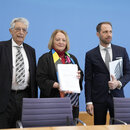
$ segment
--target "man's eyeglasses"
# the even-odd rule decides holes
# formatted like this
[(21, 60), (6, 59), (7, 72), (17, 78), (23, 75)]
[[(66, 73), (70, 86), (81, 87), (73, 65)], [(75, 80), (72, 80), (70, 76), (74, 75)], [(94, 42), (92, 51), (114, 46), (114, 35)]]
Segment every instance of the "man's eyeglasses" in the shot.
[(25, 28), (14, 28), (15, 31), (20, 32), (22, 30), (25, 34), (27, 31), (27, 29)]

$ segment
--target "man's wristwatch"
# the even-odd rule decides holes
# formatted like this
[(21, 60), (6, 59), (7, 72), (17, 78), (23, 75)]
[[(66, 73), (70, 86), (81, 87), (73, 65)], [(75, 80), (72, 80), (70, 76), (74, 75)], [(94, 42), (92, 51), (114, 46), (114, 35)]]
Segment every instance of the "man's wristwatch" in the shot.
[(118, 79), (118, 83), (119, 83), (117, 87), (119, 89), (121, 89), (122, 85), (122, 84)]

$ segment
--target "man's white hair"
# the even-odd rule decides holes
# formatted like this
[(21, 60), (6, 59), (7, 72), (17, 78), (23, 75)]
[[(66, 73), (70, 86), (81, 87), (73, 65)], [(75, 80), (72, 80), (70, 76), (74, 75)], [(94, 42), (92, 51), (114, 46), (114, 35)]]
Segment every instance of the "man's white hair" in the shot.
[(27, 26), (27, 30), (29, 26), (29, 22), (26, 18), (20, 17), (18, 18), (14, 18), (10, 24), (11, 27), (9, 28), (13, 29), (15, 26), (16, 21), (17, 22), (21, 22), (25, 24)]

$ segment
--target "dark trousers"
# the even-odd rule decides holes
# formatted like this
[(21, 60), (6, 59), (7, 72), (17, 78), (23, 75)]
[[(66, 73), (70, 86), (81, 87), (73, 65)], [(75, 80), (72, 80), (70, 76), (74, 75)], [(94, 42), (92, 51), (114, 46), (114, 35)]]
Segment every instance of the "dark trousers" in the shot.
[(8, 122), (7, 124), (8, 121), (7, 120), (8, 116), (6, 112), (4, 111), (5, 112), (1, 112), (0, 115), (0, 129), (4, 129), (8, 128)]
[(0, 129), (7, 128), (16, 128), (16, 122), (17, 120), (21, 120), (22, 106), (22, 100), (24, 97), (28, 97), (26, 98), (30, 97), (28, 90), (22, 90), (24, 91), (14, 92), (16, 91), (11, 91), (10, 99), (9, 100), (6, 110), (4, 112), (0, 113)]
[(94, 125), (105, 125), (106, 123), (106, 119), (108, 109), (109, 111), (110, 117), (114, 117), (114, 111), (113, 102), (113, 98), (111, 94), (109, 94), (107, 100), (106, 98), (106, 102), (102, 103), (94, 103)]
[(73, 121), (74, 125), (77, 125), (78, 122), (77, 122), (76, 118), (80, 117), (79, 116), (79, 107), (75, 106), (73, 106), (73, 111), (72, 109), (73, 117)]

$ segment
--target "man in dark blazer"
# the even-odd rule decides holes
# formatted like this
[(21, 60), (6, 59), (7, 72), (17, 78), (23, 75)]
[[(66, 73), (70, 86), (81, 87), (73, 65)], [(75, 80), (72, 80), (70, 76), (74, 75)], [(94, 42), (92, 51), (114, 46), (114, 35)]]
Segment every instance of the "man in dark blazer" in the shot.
[[(35, 50), (30, 46), (24, 43), (24, 40), (26, 36), (29, 23), (27, 19), (23, 18), (14, 18), (11, 23), (11, 27), (9, 30), (12, 36), (12, 40), (0, 42), (0, 129), (5, 128), (12, 128), (16, 126), (16, 120), (20, 120), (21, 118), (22, 102), (22, 98), (27, 97), (37, 97), (37, 93), (36, 76), (35, 77), (36, 71), (36, 65)], [(19, 84), (16, 80), (16, 66), (15, 62), (16, 58), (17, 48), (21, 48), (20, 51), (21, 51), (24, 63), (25, 74), (24, 77), (24, 82), (23, 82)]]
[[(108, 109), (111, 117), (115, 116), (114, 115), (113, 110), (113, 97), (124, 97), (124, 93), (123, 89), (125, 85), (129, 82), (130, 78), (130, 63), (128, 55), (125, 48), (115, 45), (111, 44), (112, 36), (112, 26), (110, 22), (102, 22), (97, 25), (97, 36), (99, 37), (100, 43), (97, 47), (91, 50), (86, 53), (85, 64), (85, 94), (86, 98), (87, 112), (91, 115), (95, 114), (94, 115), (94, 124), (97, 125), (102, 125), (106, 124), (106, 116)], [(123, 76), (122, 76), (118, 79), (116, 79), (112, 74), (111, 76), (111, 81), (110, 78), (109, 68), (106, 66), (105, 61), (106, 53), (106, 49), (108, 49), (109, 57), (110, 61), (113, 61), (119, 59), (117, 58), (122, 58), (123, 62)]]

